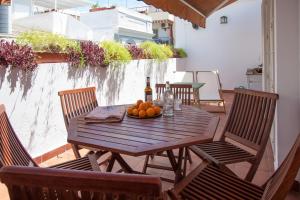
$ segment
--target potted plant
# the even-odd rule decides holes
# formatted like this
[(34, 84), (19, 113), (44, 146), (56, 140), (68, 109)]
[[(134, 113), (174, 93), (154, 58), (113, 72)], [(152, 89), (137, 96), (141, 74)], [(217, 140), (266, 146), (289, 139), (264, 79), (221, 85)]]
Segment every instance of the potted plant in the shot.
[(98, 2), (94, 4), (93, 4), (90, 10), (88, 11), (93, 12), (100, 11), (113, 9), (117, 6), (105, 7), (101, 7)]

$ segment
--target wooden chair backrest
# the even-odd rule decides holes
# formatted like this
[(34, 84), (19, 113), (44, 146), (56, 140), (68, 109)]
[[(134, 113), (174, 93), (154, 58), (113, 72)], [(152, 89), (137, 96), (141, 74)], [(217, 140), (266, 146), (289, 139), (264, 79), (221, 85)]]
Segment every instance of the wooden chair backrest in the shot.
[(235, 94), (232, 106), (227, 122), (225, 126), (224, 133), (222, 139), (227, 137), (257, 151), (264, 150), (268, 140), (270, 133), (275, 112), (276, 102), (278, 98), (277, 94), (258, 91), (242, 89), (235, 89)]
[(288, 155), (280, 166), (273, 175), (267, 182), (265, 185), (266, 185), (262, 199), (265, 200), (285, 199), (288, 193), (294, 182), (295, 178), (296, 177), (300, 167), (300, 134), (299, 134), (294, 145), (291, 149)]
[(97, 108), (98, 104), (96, 97), (96, 88), (94, 87), (87, 87), (89, 88), (84, 88), (69, 90), (61, 91), (57, 93), (60, 97), (62, 110), (63, 112), (66, 128), (70, 127), (69, 126), (69, 121), (73, 118), (83, 114), (92, 111), (96, 106)]
[(165, 89), (165, 84), (156, 84), (155, 87), (157, 96), (157, 100), (158, 98), (159, 100), (164, 93)]
[(83, 171), (75, 170), (68, 170), (43, 168), (8, 166), (1, 169), (0, 172), (0, 180), (7, 186), (11, 200), (28, 200), (32, 199), (51, 200), (111, 200), (115, 199), (132, 200), (150, 200), (160, 199), (162, 196), (162, 190), (160, 178), (152, 176), (141, 175), (119, 174)]
[[(191, 96), (193, 92), (193, 89), (191, 84), (170, 84), (171, 89), (174, 94), (174, 98), (182, 99), (182, 103), (185, 105), (190, 105), (191, 103)], [(165, 89), (165, 84), (157, 84), (155, 85), (157, 96), (159, 97), (164, 93)]]
[(4, 105), (1, 104), (0, 107), (0, 167), (5, 166), (13, 165), (26, 166), (32, 165), (33, 166), (37, 166), (37, 165), (33, 160), (25, 149), (16, 135), (9, 121), (7, 114), (6, 114)]

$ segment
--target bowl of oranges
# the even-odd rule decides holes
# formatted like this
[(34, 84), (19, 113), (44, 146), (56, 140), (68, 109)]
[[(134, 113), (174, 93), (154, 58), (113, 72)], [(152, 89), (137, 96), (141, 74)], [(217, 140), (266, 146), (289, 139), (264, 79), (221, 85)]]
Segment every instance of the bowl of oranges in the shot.
[(142, 100), (138, 100), (134, 105), (128, 107), (127, 110), (127, 116), (133, 118), (142, 119), (153, 118), (158, 117), (162, 115), (161, 110), (162, 109), (158, 106), (155, 106), (151, 103), (153, 102), (143, 102)]

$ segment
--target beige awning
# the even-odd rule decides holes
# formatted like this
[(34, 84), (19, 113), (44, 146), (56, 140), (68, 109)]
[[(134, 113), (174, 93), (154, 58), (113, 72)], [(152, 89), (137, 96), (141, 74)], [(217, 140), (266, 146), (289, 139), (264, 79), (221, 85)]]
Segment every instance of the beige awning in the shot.
[(153, 6), (183, 19), (187, 20), (204, 28), (206, 22), (206, 18), (216, 11), (236, 1), (237, 0), (143, 0), (146, 4), (153, 5)]

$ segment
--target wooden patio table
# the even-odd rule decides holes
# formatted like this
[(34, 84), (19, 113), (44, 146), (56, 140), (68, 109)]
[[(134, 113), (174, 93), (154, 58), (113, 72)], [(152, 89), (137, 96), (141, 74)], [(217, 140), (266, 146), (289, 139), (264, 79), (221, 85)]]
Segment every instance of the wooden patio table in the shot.
[[(98, 149), (111, 152), (112, 156), (106, 170), (110, 173), (116, 160), (126, 173), (136, 173), (127, 163), (120, 154), (124, 154), (132, 156), (140, 156), (154, 154), (159, 152), (166, 151), (173, 170), (175, 174), (175, 182), (178, 182), (183, 177), (182, 168), (183, 152), (185, 147), (204, 142), (212, 141), (216, 129), (219, 121), (218, 117), (198, 108), (191, 106), (183, 105), (181, 111), (175, 111), (174, 117), (162, 117), (147, 119), (136, 119), (125, 116), (122, 122), (116, 123), (102, 123), (86, 124), (84, 120), (84, 114), (71, 120), (68, 132), (68, 142), (73, 144), (80, 145), (93, 149)], [(179, 149), (178, 158), (174, 155), (173, 149)]]

